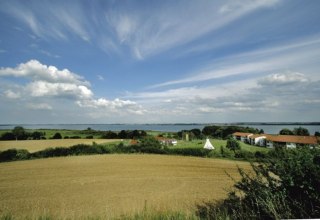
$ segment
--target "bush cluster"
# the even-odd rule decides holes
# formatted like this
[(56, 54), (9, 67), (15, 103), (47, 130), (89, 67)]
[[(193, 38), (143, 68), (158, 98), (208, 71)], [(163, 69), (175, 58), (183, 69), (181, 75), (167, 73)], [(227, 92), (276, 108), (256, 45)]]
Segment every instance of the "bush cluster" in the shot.
[(243, 179), (235, 184), (236, 190), (230, 192), (227, 199), (217, 202), (206, 203), (199, 205), (197, 213), (200, 218), (205, 219), (283, 219), (320, 218), (320, 149), (300, 148), (302, 149), (284, 150), (282, 149), (274, 150), (273, 157), (262, 163), (258, 164), (252, 164), (253, 174), (246, 173), (241, 169), (238, 171)]

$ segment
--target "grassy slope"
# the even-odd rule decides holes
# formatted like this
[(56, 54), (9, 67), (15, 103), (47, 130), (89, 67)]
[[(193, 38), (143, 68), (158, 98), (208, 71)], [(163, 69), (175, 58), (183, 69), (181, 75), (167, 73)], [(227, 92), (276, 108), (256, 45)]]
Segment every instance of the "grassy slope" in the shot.
[(162, 211), (181, 211), (188, 214), (193, 211), (195, 203), (207, 200), (224, 198), (226, 194), (225, 189), (233, 185), (233, 181), (226, 175), (225, 171), (238, 179), (237, 165), (246, 169), (251, 169), (247, 162), (237, 162), (228, 160), (156, 155), (99, 155), (94, 156), (87, 156), (56, 158), (5, 163), (0, 164), (0, 209), (2, 213), (10, 213), (14, 216), (22, 217), (27, 216), (38, 216), (49, 215), (54, 217), (75, 218), (86, 216), (101, 217), (114, 217), (122, 214), (129, 215), (140, 212), (144, 209)]
[[(178, 141), (178, 145), (174, 147), (181, 148), (196, 147), (201, 148), (204, 146), (205, 142), (205, 140), (193, 140), (193, 141), (186, 142), (188, 141)], [(266, 152), (270, 149), (264, 148), (266, 147), (261, 147), (249, 145), (242, 142), (239, 142), (242, 150), (251, 151), (251, 152), (262, 151)], [(216, 151), (220, 152), (220, 150), (221, 146), (225, 147), (227, 142), (226, 140), (210, 139), (210, 141), (215, 148)]]

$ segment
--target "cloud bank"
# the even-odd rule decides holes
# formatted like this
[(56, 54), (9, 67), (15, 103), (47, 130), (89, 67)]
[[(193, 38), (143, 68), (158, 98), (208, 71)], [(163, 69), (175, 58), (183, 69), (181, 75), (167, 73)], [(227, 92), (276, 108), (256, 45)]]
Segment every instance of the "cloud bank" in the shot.
[[(141, 114), (146, 111), (135, 102), (128, 100), (124, 100), (117, 98), (113, 100), (109, 100), (105, 98), (95, 98), (94, 92), (90, 89), (90, 83), (81, 76), (66, 69), (60, 70), (54, 66), (48, 66), (43, 64), (36, 60), (31, 60), (25, 63), (22, 63), (13, 68), (12, 67), (0, 68), (0, 78), (8, 78), (12, 77), (17, 78), (23, 78), (27, 81), (23, 84), (18, 84), (6, 85), (11, 88), (2, 91), (2, 96), (8, 99), (20, 100), (25, 103), (25, 107), (32, 110), (53, 110), (61, 107), (59, 102), (63, 99), (73, 103), (77, 106), (83, 108), (90, 108), (90, 112), (93, 109), (99, 111), (99, 115), (103, 112), (106, 114), (112, 113), (121, 115), (130, 113), (131, 114)], [(48, 103), (55, 103), (53, 105)]]

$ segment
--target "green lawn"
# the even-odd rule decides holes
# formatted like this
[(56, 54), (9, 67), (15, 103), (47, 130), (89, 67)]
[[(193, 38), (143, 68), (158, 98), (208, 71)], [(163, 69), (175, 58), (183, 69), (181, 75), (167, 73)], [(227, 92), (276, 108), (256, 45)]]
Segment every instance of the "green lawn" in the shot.
[[(197, 147), (202, 148), (204, 145), (206, 140), (200, 140), (186, 141), (178, 140), (178, 142), (177, 146), (174, 147), (177, 148), (189, 148)], [(252, 152), (261, 151), (266, 152), (270, 150), (268, 148), (255, 146), (249, 145), (242, 142), (239, 142), (242, 150), (244, 150)], [(220, 152), (220, 150), (221, 146), (225, 147), (227, 142), (226, 140), (212, 139), (210, 139), (210, 141), (215, 148), (216, 151)]]

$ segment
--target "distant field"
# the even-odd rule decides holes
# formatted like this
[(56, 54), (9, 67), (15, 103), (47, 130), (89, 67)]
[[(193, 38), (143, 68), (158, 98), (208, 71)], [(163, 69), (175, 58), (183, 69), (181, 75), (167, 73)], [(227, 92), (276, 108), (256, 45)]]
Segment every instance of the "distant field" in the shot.
[(116, 143), (121, 141), (118, 139), (56, 139), (54, 140), (29, 140), (7, 141), (0, 141), (0, 151), (3, 151), (12, 148), (21, 149), (25, 149), (29, 151), (30, 152), (34, 152), (45, 149), (51, 147), (69, 147), (78, 144), (91, 144), (95, 141), (97, 144), (108, 143)]
[(14, 216), (22, 218), (27, 216), (32, 218), (47, 215), (63, 219), (70, 218), (75, 219), (88, 216), (106, 218), (115, 217), (121, 214), (131, 214), (141, 211), (145, 208), (163, 211), (176, 210), (187, 212), (192, 212), (197, 202), (224, 198), (227, 194), (225, 190), (233, 185), (233, 181), (227, 176), (225, 172), (238, 179), (237, 165), (245, 169), (250, 170), (250, 163), (225, 160), (188, 157), (153, 155), (97, 155), (95, 156), (83, 156), (45, 159), (4, 163), (0, 163), (0, 213), (10, 213)]

